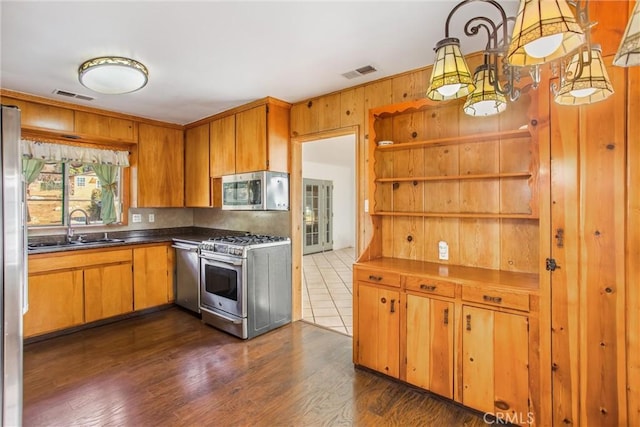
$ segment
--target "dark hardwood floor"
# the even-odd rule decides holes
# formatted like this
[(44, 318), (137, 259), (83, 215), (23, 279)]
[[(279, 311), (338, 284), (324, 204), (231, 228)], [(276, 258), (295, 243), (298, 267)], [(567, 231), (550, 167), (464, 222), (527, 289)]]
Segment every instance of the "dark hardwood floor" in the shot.
[(24, 411), (23, 422), (25, 426), (119, 425), (134, 426), (379, 426), (484, 426), (482, 417), (461, 407), (369, 372), (354, 369), (351, 358), (351, 338), (307, 323), (297, 322), (248, 341), (243, 341), (202, 324), (198, 319), (176, 308), (170, 309), (25, 346), (24, 365)]

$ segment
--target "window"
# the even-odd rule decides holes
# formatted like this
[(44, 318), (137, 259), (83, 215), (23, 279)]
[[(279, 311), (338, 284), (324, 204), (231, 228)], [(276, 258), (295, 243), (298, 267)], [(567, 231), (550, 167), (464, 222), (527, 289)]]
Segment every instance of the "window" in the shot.
[[(87, 215), (89, 224), (102, 224), (101, 213), (102, 193), (103, 189), (97, 176), (91, 165), (83, 164), (48, 162), (44, 166), (37, 177), (27, 187), (27, 213), (29, 226), (67, 226), (71, 220), (71, 225), (80, 224), (85, 224), (85, 211)], [(118, 168), (116, 183), (114, 190), (114, 202), (117, 218), (116, 222), (120, 221), (121, 203), (121, 168)], [(68, 213), (72, 214), (70, 219)]]

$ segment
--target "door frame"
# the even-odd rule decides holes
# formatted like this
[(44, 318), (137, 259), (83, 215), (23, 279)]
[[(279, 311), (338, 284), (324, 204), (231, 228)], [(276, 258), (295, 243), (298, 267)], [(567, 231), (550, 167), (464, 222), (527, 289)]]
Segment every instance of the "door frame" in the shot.
[[(290, 182), (290, 212), (292, 259), (292, 321), (302, 319), (302, 258), (303, 254), (302, 239), (302, 210), (303, 206), (302, 193), (303, 188), (302, 165), (302, 143), (310, 142), (333, 137), (354, 135), (355, 140), (356, 164), (354, 165), (356, 174), (355, 181), (356, 195), (361, 194), (360, 173), (360, 154), (363, 149), (360, 137), (360, 128), (358, 124), (334, 130), (315, 133), (291, 138), (291, 154), (290, 163), (291, 167)], [(361, 197), (356, 197), (356, 216), (355, 220), (356, 230), (356, 248), (360, 247), (362, 237), (360, 232), (361, 226), (359, 212), (363, 212), (363, 201)]]

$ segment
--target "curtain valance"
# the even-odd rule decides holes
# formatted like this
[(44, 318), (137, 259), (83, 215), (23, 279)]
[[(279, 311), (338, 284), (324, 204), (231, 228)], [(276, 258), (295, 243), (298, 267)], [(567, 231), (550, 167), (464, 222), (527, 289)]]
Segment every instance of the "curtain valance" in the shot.
[(87, 164), (98, 164), (129, 167), (129, 153), (126, 151), (91, 148), (49, 143), (25, 139), (22, 139), (22, 153), (24, 158), (59, 162), (73, 162)]

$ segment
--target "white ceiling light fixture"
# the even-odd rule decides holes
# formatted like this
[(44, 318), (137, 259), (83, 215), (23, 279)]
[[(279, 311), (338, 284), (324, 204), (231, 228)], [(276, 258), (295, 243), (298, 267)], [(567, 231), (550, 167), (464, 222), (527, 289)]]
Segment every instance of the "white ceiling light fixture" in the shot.
[(107, 56), (94, 58), (84, 62), (78, 69), (78, 75), (80, 83), (89, 89), (102, 94), (122, 94), (134, 92), (144, 87), (148, 81), (148, 71), (145, 65), (135, 60), (129, 58), (113, 56)]

